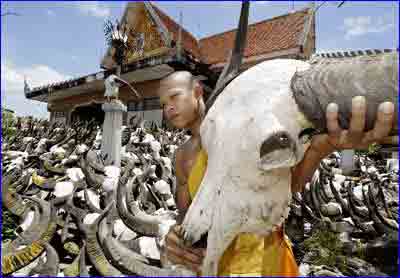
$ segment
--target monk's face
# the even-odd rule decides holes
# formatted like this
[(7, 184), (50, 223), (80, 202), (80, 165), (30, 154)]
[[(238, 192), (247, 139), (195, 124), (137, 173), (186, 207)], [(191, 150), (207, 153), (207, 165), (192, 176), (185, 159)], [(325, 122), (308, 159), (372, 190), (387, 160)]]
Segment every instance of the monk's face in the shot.
[(195, 88), (189, 80), (169, 80), (161, 83), (160, 94), (160, 100), (161, 106), (163, 110), (164, 115), (169, 122), (176, 128), (189, 128), (192, 123), (196, 121), (199, 116), (197, 111), (198, 107), (198, 103), (197, 99), (195, 95)]

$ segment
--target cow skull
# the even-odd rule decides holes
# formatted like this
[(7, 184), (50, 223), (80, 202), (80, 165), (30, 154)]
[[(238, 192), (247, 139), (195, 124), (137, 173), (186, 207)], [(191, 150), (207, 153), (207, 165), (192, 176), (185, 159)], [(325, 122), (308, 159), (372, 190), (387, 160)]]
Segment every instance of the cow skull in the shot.
[[(397, 69), (398, 57), (397, 52), (330, 61), (308, 62), (286, 59), (277, 59), (261, 63), (240, 74), (227, 85), (208, 111), (200, 129), (202, 145), (208, 154), (208, 167), (198, 193), (183, 222), (184, 237), (189, 243), (194, 243), (208, 231), (208, 245), (202, 275), (216, 275), (219, 258), (230, 243), (239, 233), (246, 232), (268, 235), (276, 226), (281, 224), (287, 215), (290, 196), (291, 167), (298, 163), (304, 155), (304, 147), (300, 138), (304, 130), (310, 128), (323, 132), (326, 128), (325, 111), (329, 102), (339, 103), (344, 109), (339, 111), (339, 122), (344, 129), (349, 126), (352, 98), (358, 95), (365, 96), (368, 103), (367, 118), (365, 130), (372, 129), (378, 105), (384, 101), (398, 102)], [(395, 108), (395, 119), (391, 133), (395, 133), (397, 126), (398, 107)]]
[(200, 129), (203, 148), (208, 152), (208, 166), (199, 191), (188, 211), (183, 226), (185, 239), (191, 243), (198, 241), (202, 235), (208, 232), (208, 247), (203, 266), (203, 275), (212, 276), (217, 274), (218, 261), (227, 247), (239, 233), (251, 232), (266, 236), (283, 222), (288, 213), (289, 201), (291, 200), (290, 185), (291, 173), (289, 169), (301, 160), (305, 149), (299, 139), (300, 132), (309, 125), (297, 107), (290, 88), (290, 79), (297, 70), (306, 70), (309, 64), (301, 61), (293, 60), (275, 60), (262, 63), (244, 72), (228, 85), (212, 106), (202, 124)]

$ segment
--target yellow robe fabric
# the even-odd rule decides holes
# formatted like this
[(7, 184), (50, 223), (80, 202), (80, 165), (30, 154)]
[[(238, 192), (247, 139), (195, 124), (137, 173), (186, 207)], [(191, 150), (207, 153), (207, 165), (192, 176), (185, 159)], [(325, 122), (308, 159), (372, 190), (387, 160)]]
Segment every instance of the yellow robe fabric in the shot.
[[(251, 233), (243, 233), (237, 236), (224, 253), (219, 263), (218, 276), (298, 276), (299, 274), (297, 265), (292, 251), (288, 241), (285, 237), (282, 229), (281, 229), (264, 238)], [(207, 167), (207, 154), (204, 150), (200, 150), (195, 163), (188, 179), (188, 187), (190, 196), (193, 199), (200, 185)]]

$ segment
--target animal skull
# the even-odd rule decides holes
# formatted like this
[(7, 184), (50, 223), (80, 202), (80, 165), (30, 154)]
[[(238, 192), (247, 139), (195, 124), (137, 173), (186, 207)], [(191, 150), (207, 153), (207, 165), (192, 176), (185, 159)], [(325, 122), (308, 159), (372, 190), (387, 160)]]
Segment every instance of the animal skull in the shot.
[(186, 215), (183, 225), (185, 240), (191, 243), (198, 241), (202, 235), (208, 232), (208, 245), (201, 275), (212, 276), (217, 274), (218, 261), (229, 244), (239, 233), (248, 232), (267, 235), (283, 222), (288, 213), (291, 198), (290, 185), (291, 175), (290, 168), (302, 159), (305, 149), (299, 139), (300, 132), (309, 124), (298, 109), (290, 88), (290, 80), (296, 71), (308, 69), (309, 64), (298, 60), (279, 59), (262, 63), (244, 72), (229, 84), (210, 109), (200, 128), (202, 145), (208, 154), (208, 167), (199, 190)]
[(169, 208), (173, 208), (176, 206), (173, 194), (172, 194), (170, 186), (166, 181), (162, 180), (157, 180), (159, 181), (155, 182), (153, 186), (155, 190), (166, 204)]
[[(290, 195), (291, 167), (298, 163), (304, 155), (304, 148), (300, 139), (305, 129), (312, 128), (320, 132), (326, 131), (325, 113), (327, 105), (331, 102), (339, 103), (343, 108), (338, 114), (340, 125), (344, 128), (349, 127), (352, 98), (359, 95), (367, 98), (368, 105), (365, 130), (369, 130), (373, 127), (379, 103), (386, 101), (398, 103), (397, 70), (398, 56), (396, 52), (329, 61), (318, 59), (308, 62), (286, 59), (279, 59), (263, 62), (237, 76), (234, 71), (227, 75), (207, 101), (209, 110), (200, 128), (203, 146), (209, 156), (208, 167), (198, 193), (189, 210), (183, 223), (185, 241), (193, 243), (208, 231), (208, 245), (203, 267), (203, 275), (216, 275), (218, 261), (225, 249), (238, 233), (250, 232), (267, 235), (287, 217)], [(398, 110), (395, 106), (395, 118), (390, 134), (396, 134)], [(362, 101), (359, 96), (354, 101)]]

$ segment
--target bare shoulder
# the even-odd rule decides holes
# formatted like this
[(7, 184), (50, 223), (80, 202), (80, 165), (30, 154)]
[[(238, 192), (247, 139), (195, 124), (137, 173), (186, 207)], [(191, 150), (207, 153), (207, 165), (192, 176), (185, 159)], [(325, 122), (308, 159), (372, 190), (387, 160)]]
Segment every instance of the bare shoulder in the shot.
[(198, 149), (199, 146), (197, 146), (196, 141), (189, 139), (176, 150), (175, 157), (175, 167), (177, 175), (180, 176), (181, 179), (186, 180), (188, 177), (192, 167), (195, 159), (197, 155)]
[(179, 166), (184, 160), (185, 158), (185, 149), (183, 145), (182, 145), (178, 147), (175, 152), (175, 156), (173, 157), (175, 157), (174, 161), (175, 163), (175, 167)]
[(175, 167), (177, 171), (185, 172), (183, 170), (185, 167), (186, 162), (190, 157), (190, 146), (191, 144), (189, 139), (188, 141), (187, 141), (176, 149), (175, 158)]

